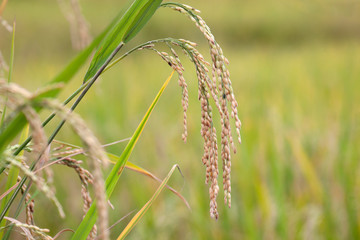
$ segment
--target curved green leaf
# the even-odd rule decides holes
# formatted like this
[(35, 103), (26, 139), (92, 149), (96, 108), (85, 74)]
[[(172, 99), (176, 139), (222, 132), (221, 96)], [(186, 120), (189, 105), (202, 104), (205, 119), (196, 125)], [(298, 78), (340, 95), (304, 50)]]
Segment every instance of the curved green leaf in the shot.
[(101, 42), (95, 55), (84, 78), (84, 82), (85, 82), (92, 78), (108, 59), (116, 48), (122, 43), (126, 43), (132, 39), (150, 19), (160, 5), (163, 0), (135, 0), (119, 21), (118, 21)]
[(117, 240), (121, 240), (125, 238), (133, 228), (139, 221), (150, 207), (159, 195), (166, 185), (168, 181), (172, 175), (175, 169), (178, 168), (180, 172), (180, 170), (179, 166), (177, 164), (172, 167), (172, 168), (164, 180), (163, 180), (158, 188), (150, 199), (137, 213), (130, 221), (123, 231), (121, 233), (117, 239)]

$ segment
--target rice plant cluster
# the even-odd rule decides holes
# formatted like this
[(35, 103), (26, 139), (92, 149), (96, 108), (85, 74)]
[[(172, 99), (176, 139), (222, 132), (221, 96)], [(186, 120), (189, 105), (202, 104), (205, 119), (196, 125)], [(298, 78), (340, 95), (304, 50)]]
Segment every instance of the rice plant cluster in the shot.
[[(175, 3), (164, 3), (160, 0), (136, 0), (122, 16), (117, 16), (107, 29), (90, 43), (86, 22), (77, 1), (71, 1), (71, 9), (75, 14), (68, 13), (65, 2), (58, 0), (59, 4), (71, 26), (72, 42), (76, 49), (86, 48), (45, 87), (33, 93), (14, 83), (11, 83), (14, 59), (15, 40), (15, 23), (11, 29), (13, 33), (10, 64), (9, 68), (0, 54), (0, 67), (2, 72), (8, 72), (8, 80), (0, 79), (1, 105), (3, 109), (0, 127), (0, 148), (1, 158), (0, 173), (8, 176), (6, 190), (1, 197), (4, 201), (0, 205), (0, 238), (9, 239), (15, 227), (29, 239), (56, 239), (63, 231), (51, 237), (49, 230), (36, 225), (34, 215), (36, 211), (35, 198), (30, 190), (33, 185), (53, 203), (61, 218), (65, 218), (65, 211), (56, 196), (53, 165), (62, 165), (76, 172), (80, 180), (81, 188), (80, 194), (83, 201), (83, 218), (71, 239), (110, 239), (109, 214), (109, 199), (134, 148), (155, 106), (175, 71), (178, 76), (178, 83), (182, 90), (183, 128), (182, 140), (186, 142), (188, 136), (187, 121), (187, 111), (189, 106), (188, 85), (184, 77), (184, 69), (177, 51), (182, 51), (194, 65), (198, 83), (198, 97), (201, 108), (201, 135), (204, 141), (202, 161), (206, 168), (205, 184), (209, 184), (210, 208), (210, 216), (217, 220), (219, 216), (216, 198), (219, 193), (218, 174), (219, 176), (218, 155), (221, 155), (223, 172), (224, 202), (231, 208), (231, 151), (236, 152), (230, 124), (230, 115), (233, 119), (239, 143), (241, 125), (237, 110), (238, 105), (235, 99), (229, 72), (225, 66), (229, 63), (204, 20), (198, 15), (199, 11), (187, 5)], [(84, 120), (74, 112), (78, 105), (102, 73), (113, 67), (136, 50), (151, 50), (167, 62), (173, 71), (160, 90), (120, 156), (114, 156), (106, 152), (98, 140), (87, 126)], [(167, 38), (149, 41), (134, 48), (117, 59), (112, 60), (120, 51), (143, 27), (159, 7), (166, 7), (177, 11), (189, 17), (203, 34), (209, 45), (211, 62), (206, 61), (193, 42), (183, 39)], [(176, 169), (180, 169), (176, 163), (165, 178), (161, 180), (145, 170), (135, 165), (130, 168), (151, 177), (161, 183), (152, 198), (134, 215), (117, 239), (124, 239), (149, 208), (163, 189), (168, 188), (189, 206), (185, 199), (178, 192), (166, 184)], [(62, 103), (55, 98), (85, 62), (96, 46), (97, 50), (80, 87)], [(82, 142), (82, 147), (75, 147), (68, 143), (58, 142), (55, 138), (66, 122)], [(221, 130), (218, 134), (213, 119), (212, 100), (221, 119)], [(44, 127), (56, 117), (61, 120), (48, 138)], [(9, 210), (14, 204), (14, 199), (19, 193), (23, 195), (13, 218), (8, 216)], [(110, 162), (109, 156), (116, 160), (110, 172), (105, 177), (102, 170), (107, 168)], [(25, 218), (24, 223), (17, 219), (22, 210), (20, 204), (25, 203)], [(44, 122), (39, 113), (42, 109), (52, 112)], [(89, 171), (75, 156), (84, 155)], [(158, 43), (168, 46), (169, 52), (158, 50)], [(91, 184), (94, 190), (93, 198), (88, 188)], [(19, 145), (12, 144), (20, 134)], [(218, 147), (217, 136), (221, 134), (221, 141)], [(65, 106), (76, 98), (69, 109)], [(6, 4), (0, 6), (0, 14)]]

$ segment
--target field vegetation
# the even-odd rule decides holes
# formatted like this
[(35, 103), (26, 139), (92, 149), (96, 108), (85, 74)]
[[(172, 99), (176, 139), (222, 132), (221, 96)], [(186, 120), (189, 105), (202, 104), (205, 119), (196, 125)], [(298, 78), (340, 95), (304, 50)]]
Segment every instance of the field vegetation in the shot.
[[(179, 55), (185, 69), (184, 76), (188, 83), (189, 105), (187, 116), (187, 142), (182, 141), (183, 124), (182, 93), (175, 76), (170, 82), (149, 119), (129, 160), (163, 180), (174, 164), (179, 164), (182, 174), (174, 173), (168, 183), (188, 201), (191, 210), (174, 194), (165, 189), (129, 235), (127, 239), (360, 239), (360, 107), (360, 40), (359, 1), (340, 0), (268, 1), (228, 0), (222, 1), (188, 0), (183, 2), (199, 9), (230, 62), (229, 67), (233, 88), (238, 104), (238, 113), (242, 123), (242, 144), (235, 143), (238, 152), (232, 155), (232, 208), (223, 204), (224, 193), (219, 192), (218, 202), (219, 220), (215, 220), (209, 217), (209, 189), (205, 182), (205, 168), (202, 163), (203, 140), (200, 134), (201, 107), (198, 100), (198, 85), (194, 66), (183, 56)], [(75, 112), (83, 118), (102, 145), (131, 137), (161, 87), (173, 70), (153, 52), (138, 51), (103, 74), (90, 90)], [(12, 81), (31, 91), (36, 91), (56, 75), (79, 51), (72, 47), (70, 27), (57, 1), (8, 1), (1, 17), (11, 25), (16, 19), (15, 49)], [(67, 216), (63, 220), (57, 213), (56, 207), (43, 193), (35, 191), (35, 221), (37, 226), (49, 229), (52, 236), (65, 228), (76, 229), (83, 216), (83, 204), (81, 196), (81, 183), (76, 173), (63, 166), (53, 166), (56, 195)], [(114, 209), (109, 211), (109, 223), (114, 223), (122, 217), (132, 213), (112, 229), (110, 239), (116, 239), (133, 216), (151, 197), (160, 184), (136, 172), (125, 169), (110, 199)], [(187, 18), (165, 8), (159, 10), (139, 34), (120, 51), (124, 53), (140, 43), (157, 38), (171, 37), (188, 39), (198, 44), (198, 49), (209, 59), (208, 46), (202, 34)], [(89, 26), (89, 37), (93, 38), (102, 32), (127, 1), (102, 0), (82, 0), (81, 5), (83, 15)], [(0, 50), (6, 63), (10, 65), (12, 34), (0, 24)], [(85, 65), (59, 95), (61, 102), (81, 85), (91, 59)], [(56, 137), (57, 141), (81, 145), (81, 139), (66, 124)], [(120, 155), (126, 146), (126, 141), (105, 148), (109, 152)], [(0, 194), (4, 193), (6, 176), (0, 175)], [(51, 135), (58, 122), (45, 127), (46, 134)], [(220, 130), (220, 117), (214, 113), (214, 123)], [(59, 239), (70, 239), (72, 232), (64, 232)], [(43, 111), (40, 116), (45, 119), (51, 111)], [(16, 232), (11, 239), (23, 239)], [(5, 79), (9, 71), (0, 72)], [(109, 166), (103, 175), (111, 171)], [(76, 159), (85, 160), (82, 155)]]

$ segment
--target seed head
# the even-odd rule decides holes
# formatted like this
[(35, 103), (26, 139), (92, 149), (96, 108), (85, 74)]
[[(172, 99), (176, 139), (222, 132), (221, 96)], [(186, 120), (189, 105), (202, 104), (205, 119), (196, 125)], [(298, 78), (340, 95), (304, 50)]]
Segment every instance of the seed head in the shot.
[[(211, 61), (210, 65), (196, 49), (196, 44), (188, 40), (179, 39), (180, 43), (176, 43), (177, 46), (182, 46), (185, 53), (195, 65), (199, 89), (198, 96), (201, 106), (201, 135), (204, 140), (204, 153), (201, 160), (206, 167), (206, 176), (205, 183), (210, 183), (209, 193), (210, 197), (210, 216), (217, 219), (218, 215), (216, 199), (219, 188), (217, 180), (218, 174), (218, 151), (216, 134), (216, 130), (213, 124), (212, 109), (209, 103), (211, 97), (215, 103), (216, 109), (220, 116), (221, 128), (221, 154), (223, 174), (224, 200), (229, 207), (231, 206), (231, 149), (235, 154), (236, 151), (230, 124), (230, 116), (234, 120), (239, 142), (241, 142), (240, 131), (241, 123), (238, 116), (237, 106), (237, 102), (233, 93), (232, 84), (230, 78), (230, 74), (226, 66), (229, 62), (220, 46), (216, 41), (205, 21), (198, 15), (198, 11), (190, 6), (186, 5), (171, 3), (167, 3), (162, 5), (171, 8), (189, 17), (203, 34), (209, 45)], [(211, 67), (211, 71), (209, 71), (208, 67)], [(183, 83), (179, 81), (181, 87)], [(211, 77), (208, 75), (211, 72)]]

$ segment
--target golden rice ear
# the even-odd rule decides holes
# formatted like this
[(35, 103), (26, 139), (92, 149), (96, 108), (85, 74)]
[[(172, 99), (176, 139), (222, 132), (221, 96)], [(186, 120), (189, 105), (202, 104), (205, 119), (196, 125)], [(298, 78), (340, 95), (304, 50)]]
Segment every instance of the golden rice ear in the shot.
[(168, 45), (172, 54), (172, 56), (165, 52), (161, 52), (152, 47), (150, 49), (154, 50), (160, 57), (166, 61), (173, 70), (177, 72), (178, 76), (178, 83), (179, 85), (182, 89), (182, 99), (183, 117), (183, 121), (184, 131), (182, 135), (182, 138), (185, 143), (187, 139), (187, 120), (188, 98), (188, 88), (183, 73), (185, 69), (184, 68), (180, 60), (178, 55), (174, 49), (169, 45)]
[[(207, 63), (202, 55), (197, 50), (195, 44), (187, 40), (179, 39), (185, 46), (187, 54), (195, 65), (199, 84), (199, 99), (201, 103), (201, 134), (204, 139), (204, 153), (202, 160), (206, 168), (206, 183), (210, 183), (210, 187), (209, 191), (210, 197), (210, 215), (214, 218), (218, 219), (216, 200), (219, 188), (217, 180), (218, 174), (218, 152), (216, 136), (216, 130), (213, 125), (212, 110), (208, 100), (212, 98), (220, 115), (221, 127), (221, 154), (223, 175), (224, 201), (231, 208), (231, 149), (236, 154), (236, 150), (231, 130), (230, 121), (230, 115), (234, 120), (239, 143), (241, 143), (241, 138), (240, 133), (241, 123), (238, 116), (237, 108), (238, 104), (234, 95), (230, 78), (230, 74), (226, 66), (230, 63), (223, 53), (222, 49), (215, 39), (208, 26), (204, 20), (198, 15), (199, 11), (190, 6), (177, 3), (165, 3), (161, 6), (168, 7), (185, 15), (194, 22), (196, 26), (203, 34), (209, 44), (211, 60), (211, 64)], [(209, 77), (207, 65), (211, 67), (211, 77)]]

